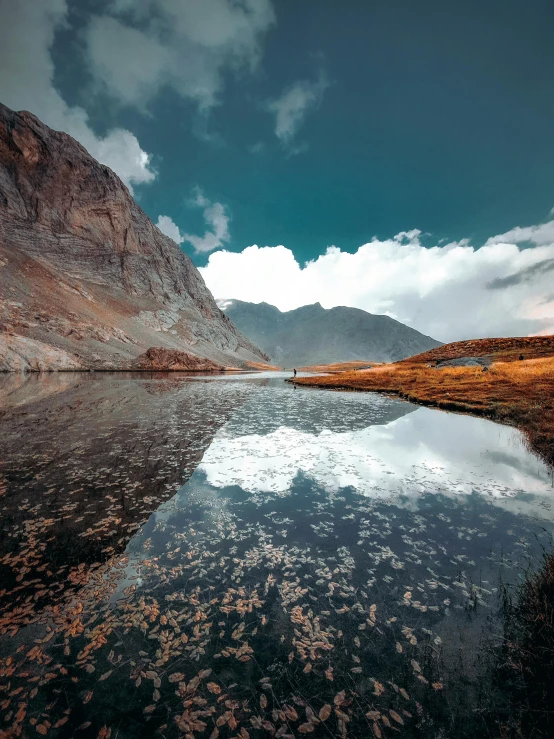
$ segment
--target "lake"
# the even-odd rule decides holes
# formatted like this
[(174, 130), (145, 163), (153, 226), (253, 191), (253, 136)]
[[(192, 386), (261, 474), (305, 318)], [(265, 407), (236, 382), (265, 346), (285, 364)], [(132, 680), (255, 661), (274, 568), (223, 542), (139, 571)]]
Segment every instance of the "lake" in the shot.
[(0, 721), (0, 736), (108, 737), (252, 737), (263, 736), (422, 737), (485, 736), (497, 719), (495, 709), (511, 701), (497, 672), (497, 656), (504, 640), (505, 600), (551, 549), (554, 518), (552, 472), (526, 448), (518, 431), (482, 419), (442, 412), (369, 393), (342, 393), (291, 387), (280, 373), (217, 375), (62, 373), (0, 376)]

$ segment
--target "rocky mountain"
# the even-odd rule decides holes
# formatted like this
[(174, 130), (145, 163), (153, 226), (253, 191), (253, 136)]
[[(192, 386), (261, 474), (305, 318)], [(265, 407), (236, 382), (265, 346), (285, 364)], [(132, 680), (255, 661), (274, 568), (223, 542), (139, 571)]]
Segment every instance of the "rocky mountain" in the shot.
[(396, 361), (442, 345), (441, 343), (385, 315), (374, 315), (356, 308), (340, 307), (325, 309), (318, 303), (286, 312), (266, 303), (255, 304), (236, 300), (219, 300), (218, 304), (236, 326), (267, 353), (273, 362), (284, 367), (289, 367), (358, 360), (383, 362)]
[[(105, 369), (145, 368), (150, 360), (149, 349), (168, 350), (156, 353), (156, 360), (167, 355), (178, 367), (209, 366), (245, 366), (249, 360), (265, 360), (263, 352), (235, 328), (230, 319), (218, 307), (190, 258), (170, 239), (161, 233), (134, 201), (126, 187), (109, 168), (96, 162), (81, 145), (65, 133), (55, 132), (28, 112), (16, 113), (0, 103), (0, 370)], [(175, 352), (183, 352), (180, 362)]]

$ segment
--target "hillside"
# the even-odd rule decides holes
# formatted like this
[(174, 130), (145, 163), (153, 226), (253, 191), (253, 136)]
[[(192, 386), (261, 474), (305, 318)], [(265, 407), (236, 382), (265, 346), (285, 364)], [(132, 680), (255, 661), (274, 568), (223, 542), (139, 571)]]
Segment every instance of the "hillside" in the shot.
[(525, 359), (531, 359), (554, 356), (554, 336), (533, 336), (529, 337), (516, 337), (477, 339), (464, 341), (452, 342), (408, 358), (405, 362), (414, 362), (431, 363), (452, 361), (457, 359), (486, 357), (492, 361), (508, 361), (519, 360), (521, 355)]
[(192, 365), (205, 358), (218, 365), (246, 366), (247, 361), (264, 361), (266, 356), (234, 327), (230, 319), (219, 309), (191, 260), (174, 242), (159, 231), (132, 198), (120, 179), (108, 167), (98, 164), (79, 143), (66, 134), (54, 131), (27, 112), (17, 113), (0, 104), (0, 371), (71, 369), (136, 369), (137, 359), (153, 348), (184, 352), (183, 360)]
[(303, 366), (352, 361), (371, 362), (382, 362), (397, 361), (406, 357), (441, 346), (441, 343), (387, 316), (371, 314), (359, 309), (346, 307), (324, 308), (318, 303), (283, 312), (274, 306), (264, 303), (257, 304), (234, 300), (219, 300), (218, 304), (238, 328), (270, 356), (272, 361), (282, 367)]

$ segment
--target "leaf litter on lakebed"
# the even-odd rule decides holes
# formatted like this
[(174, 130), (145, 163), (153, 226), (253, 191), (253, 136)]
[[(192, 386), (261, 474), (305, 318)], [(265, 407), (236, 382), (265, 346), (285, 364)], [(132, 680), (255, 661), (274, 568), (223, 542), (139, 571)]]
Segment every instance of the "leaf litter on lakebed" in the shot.
[[(422, 721), (434, 702), (459, 689), (458, 674), (442, 656), (458, 618), (481, 608), (487, 615), (496, 596), (495, 572), (516, 566), (530, 537), (524, 521), (503, 532), (512, 544), (510, 559), (490, 545), (497, 532), (497, 519), (484, 510), (478, 518), (454, 504), (413, 511), (397, 500), (375, 502), (346, 491), (338, 495), (305, 483), (284, 495), (252, 495), (212, 489), (200, 475), (128, 540), (144, 519), (173, 493), (170, 481), (151, 491), (151, 480), (133, 480), (133, 468), (142, 464), (142, 452), (125, 452), (126, 469), (86, 465), (86, 441), (75, 439), (72, 458), (57, 463), (62, 473), (64, 502), (54, 509), (48, 502), (60, 492), (56, 483), (48, 484), (42, 497), (24, 500), (10, 538), (13, 543), (0, 559), (6, 577), (0, 631), (11, 652), (0, 659), (0, 704), (6, 736), (44, 735), (109, 737), (119, 729), (121, 701), (130, 725), (145, 735), (233, 737), (316, 735), (386, 736)], [(100, 556), (89, 561), (57, 561), (51, 550), (61, 527), (74, 527), (77, 541), (94, 543)], [(179, 447), (183, 427), (172, 427), (155, 478), (172, 480), (171, 452)], [(36, 490), (47, 480), (52, 458), (45, 454), (36, 460), (38, 472), (31, 489)], [(204, 445), (191, 442), (192, 461)], [(90, 490), (102, 490), (102, 496), (88, 502)], [(122, 454), (116, 443), (110, 451)], [(138, 515), (125, 518), (131, 508)]]

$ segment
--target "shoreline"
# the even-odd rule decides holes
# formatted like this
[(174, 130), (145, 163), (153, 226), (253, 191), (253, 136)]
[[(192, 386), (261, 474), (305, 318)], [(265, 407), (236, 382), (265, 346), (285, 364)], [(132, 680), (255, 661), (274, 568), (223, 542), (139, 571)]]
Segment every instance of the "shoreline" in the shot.
[(437, 369), (421, 363), (404, 361), (363, 371), (354, 371), (300, 378), (287, 378), (287, 382), (302, 386), (339, 391), (376, 392), (398, 398), (424, 406), (452, 412), (469, 414), (514, 427), (522, 432), (530, 448), (548, 464), (554, 467), (554, 357), (513, 362), (493, 362), (488, 370), (472, 366)]

